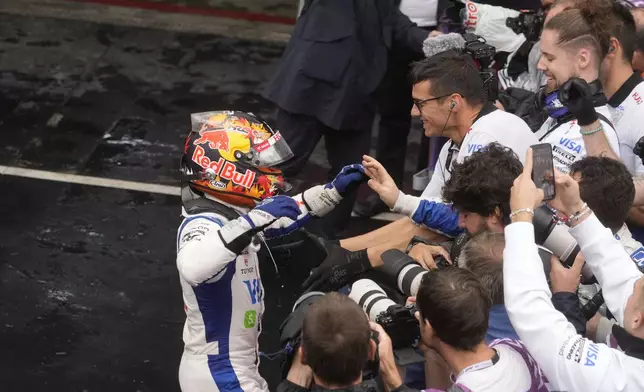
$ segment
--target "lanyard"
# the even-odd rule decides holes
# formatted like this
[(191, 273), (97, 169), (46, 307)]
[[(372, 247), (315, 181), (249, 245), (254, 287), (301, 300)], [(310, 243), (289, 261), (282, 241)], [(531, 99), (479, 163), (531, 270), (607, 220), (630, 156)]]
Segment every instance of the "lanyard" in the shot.
[[(448, 154), (446, 160), (446, 165), (445, 170), (446, 168), (447, 172), (451, 174), (452, 168), (452, 164), (453, 154), (455, 150), (460, 152), (460, 148), (453, 143), (454, 142), (450, 140), (450, 144), (448, 148)], [(444, 174), (443, 172), (443, 175), (445, 178)]]
[(486, 369), (492, 367), (498, 362), (500, 358), (498, 353), (496, 349), (493, 349), (495, 353), (491, 359), (474, 364), (467, 367), (460, 372), (455, 378), (453, 377), (452, 381), (455, 382), (464, 374), (469, 372), (473, 372)]

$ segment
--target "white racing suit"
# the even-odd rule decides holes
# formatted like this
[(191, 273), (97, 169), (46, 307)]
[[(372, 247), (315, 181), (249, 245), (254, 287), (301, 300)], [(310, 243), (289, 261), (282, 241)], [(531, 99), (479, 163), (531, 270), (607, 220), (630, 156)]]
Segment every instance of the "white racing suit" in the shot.
[[(555, 310), (550, 300), (551, 296), (534, 240), (534, 229), (532, 223), (521, 222), (511, 224), (505, 228), (506, 245), (503, 264), (505, 303), (511, 321), (516, 331), (544, 372), (553, 390), (580, 391), (644, 391), (644, 361), (629, 356), (604, 344), (597, 344), (577, 334), (574, 328), (561, 313)], [(635, 281), (642, 276), (622, 246), (608, 229), (604, 228), (596, 216), (592, 215), (570, 231), (581, 247), (581, 251), (602, 287), (607, 305), (621, 326), (623, 322), (625, 303), (632, 293)]]
[[(184, 218), (177, 235), (177, 262), (184, 299), (186, 318), (183, 335), (185, 346), (179, 370), (179, 381), (183, 392), (237, 391), (244, 392), (268, 391), (267, 382), (259, 375), (259, 347), (258, 340), (261, 330), (261, 322), (264, 311), (264, 293), (260, 275), (257, 252), (260, 248), (258, 237), (239, 255), (229, 250), (220, 238), (218, 231), (229, 221), (226, 217), (214, 212), (207, 212), (189, 215), (183, 210)], [(268, 228), (294, 230), (311, 216), (299, 195), (294, 197), (303, 212), (295, 223), (283, 217)]]

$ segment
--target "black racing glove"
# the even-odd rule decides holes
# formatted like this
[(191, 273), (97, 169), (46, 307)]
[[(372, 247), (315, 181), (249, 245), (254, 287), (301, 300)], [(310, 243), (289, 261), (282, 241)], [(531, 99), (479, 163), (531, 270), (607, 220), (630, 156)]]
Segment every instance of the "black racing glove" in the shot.
[(572, 78), (565, 83), (560, 89), (558, 95), (559, 99), (564, 106), (576, 117), (577, 121), (580, 126), (587, 126), (598, 120), (598, 116), (595, 110), (592, 89), (586, 81), (580, 78)]
[(327, 257), (318, 267), (313, 269), (310, 275), (303, 284), (302, 287), (305, 291), (335, 291), (349, 284), (355, 276), (372, 269), (367, 253), (366, 249), (354, 252), (351, 252), (335, 244), (326, 244), (327, 252)]

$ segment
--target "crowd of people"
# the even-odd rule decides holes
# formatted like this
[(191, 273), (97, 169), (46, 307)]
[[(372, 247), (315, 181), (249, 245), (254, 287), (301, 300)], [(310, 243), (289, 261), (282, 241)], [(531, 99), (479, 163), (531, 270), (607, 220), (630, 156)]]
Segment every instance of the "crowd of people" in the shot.
[[(337, 390), (368, 391), (644, 391), (644, 248), (639, 227), (644, 226), (644, 72), (644, 9), (633, 2), (610, 0), (542, 0), (538, 10), (524, 12), (474, 2), (359, 0), (307, 0), (266, 97), (278, 106), (276, 130), (258, 116), (238, 111), (195, 112), (181, 162), (183, 217), (177, 236), (177, 262), (186, 312), (179, 380), (183, 391), (269, 391), (269, 387), (259, 371), (261, 320), (265, 311), (258, 252), (273, 239), (283, 239), (308, 229), (312, 221), (323, 220), (333, 228), (331, 236), (308, 234), (324, 252), (305, 282), (292, 282), (294, 291), (303, 291), (280, 331), (284, 348), (284, 379), (277, 391)], [(401, 183), (411, 116), (419, 118), (427, 139), (445, 138), (428, 184), (420, 196), (403, 193)], [(403, 217), (374, 231), (347, 238), (342, 236), (359, 187), (365, 183), (374, 193), (360, 208), (365, 216), (389, 209)], [(288, 176), (297, 176), (323, 136), (332, 173), (329, 181), (289, 197)], [(545, 145), (551, 157), (553, 198), (533, 177), (537, 145)], [(371, 128), (379, 112), (380, 132), (375, 157), (368, 156)], [(490, 45), (496, 47), (490, 70), (483, 56)]]

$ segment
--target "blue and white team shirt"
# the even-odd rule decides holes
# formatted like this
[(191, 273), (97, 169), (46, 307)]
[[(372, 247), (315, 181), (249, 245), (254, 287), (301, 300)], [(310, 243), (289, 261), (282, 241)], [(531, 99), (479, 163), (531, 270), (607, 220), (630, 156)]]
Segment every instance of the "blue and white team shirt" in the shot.
[(213, 213), (205, 213), (185, 217), (179, 229), (177, 239), (177, 266), (179, 271), (186, 315), (183, 337), (185, 346), (179, 373), (182, 392), (203, 391), (268, 391), (267, 383), (259, 374), (258, 340), (261, 330), (261, 321), (264, 310), (264, 300), (257, 253), (260, 246), (251, 244), (240, 255), (236, 255), (225, 247), (218, 234), (219, 229), (228, 221), (223, 217)]
[[(554, 167), (562, 173), (569, 173), (571, 165), (587, 156), (587, 153), (580, 130), (581, 129), (576, 120), (561, 124), (557, 124), (557, 120), (549, 117), (535, 134), (541, 143), (548, 143), (552, 144)], [(617, 133), (612, 124), (608, 123), (600, 118), (600, 122), (609, 144), (613, 151), (619, 156), (620, 152), (619, 139)], [(596, 111), (608, 119), (612, 119), (611, 113), (608, 106), (595, 107)]]

